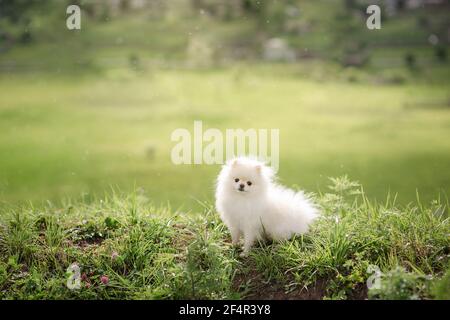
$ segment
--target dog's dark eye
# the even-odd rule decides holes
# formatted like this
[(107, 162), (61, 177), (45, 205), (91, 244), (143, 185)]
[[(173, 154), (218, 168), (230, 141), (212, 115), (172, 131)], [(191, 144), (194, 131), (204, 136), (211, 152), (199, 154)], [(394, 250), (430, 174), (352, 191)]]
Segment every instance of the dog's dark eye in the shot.
[(239, 179), (237, 178), (234, 179), (235, 182), (239, 182)]
[(247, 183), (248, 186), (251, 186), (252, 184), (251, 180), (250, 182), (249, 180)]

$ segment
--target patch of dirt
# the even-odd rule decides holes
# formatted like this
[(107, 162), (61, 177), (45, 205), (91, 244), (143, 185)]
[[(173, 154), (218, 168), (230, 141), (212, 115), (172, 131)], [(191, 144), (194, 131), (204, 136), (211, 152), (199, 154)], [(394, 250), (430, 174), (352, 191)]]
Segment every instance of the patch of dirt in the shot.
[(366, 285), (362, 284), (358, 284), (354, 290), (353, 290), (349, 296), (349, 299), (352, 300), (363, 300), (367, 299), (368, 295), (368, 289)]
[[(263, 276), (256, 271), (253, 270), (246, 274), (239, 274), (235, 276), (233, 286), (235, 290), (243, 293), (244, 299), (249, 300), (322, 300), (327, 294), (327, 279), (320, 279), (313, 284), (303, 288), (299, 287), (288, 292), (283, 285), (274, 281), (268, 282), (264, 280)], [(362, 300), (367, 299), (367, 289), (365, 285), (359, 284), (348, 296), (348, 300)], [(243, 292), (247, 286), (248, 292)]]
[(84, 220), (80, 224), (73, 227), (69, 229), (65, 230), (66, 240), (74, 246), (82, 248), (86, 248), (92, 246), (100, 246), (108, 237), (108, 229), (103, 228), (100, 226), (88, 221)]
[(191, 243), (195, 236), (196, 235), (192, 232), (194, 231), (189, 230), (187, 226), (181, 223), (176, 223), (172, 226), (175, 230), (176, 228), (177, 235), (178, 236), (174, 237), (172, 243), (175, 248), (185, 248), (187, 247), (189, 243)]
[(103, 238), (99, 238), (99, 237), (97, 238), (89, 238), (77, 241), (76, 243), (79, 247), (83, 248), (91, 246), (100, 246), (105, 239)]

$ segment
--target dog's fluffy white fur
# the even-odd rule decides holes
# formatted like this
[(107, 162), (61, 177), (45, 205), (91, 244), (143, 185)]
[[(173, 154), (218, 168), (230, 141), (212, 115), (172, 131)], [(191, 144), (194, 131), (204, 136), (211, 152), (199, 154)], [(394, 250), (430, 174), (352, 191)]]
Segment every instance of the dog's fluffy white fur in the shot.
[(231, 234), (233, 245), (238, 244), (240, 237), (244, 237), (243, 255), (247, 254), (256, 240), (260, 240), (266, 236), (274, 240), (281, 240), (288, 239), (296, 234), (303, 234), (307, 232), (311, 223), (319, 214), (318, 210), (311, 201), (301, 192), (296, 192), (286, 188), (274, 182), (274, 174), (270, 167), (261, 162), (248, 158), (236, 158), (224, 165), (217, 179), (216, 198), (216, 208)]

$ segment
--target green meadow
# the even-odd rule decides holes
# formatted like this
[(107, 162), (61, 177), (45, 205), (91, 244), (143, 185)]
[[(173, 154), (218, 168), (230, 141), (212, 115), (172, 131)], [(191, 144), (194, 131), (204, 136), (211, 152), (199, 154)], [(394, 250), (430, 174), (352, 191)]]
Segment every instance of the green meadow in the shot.
[[(280, 181), (313, 192), (324, 192), (330, 177), (346, 175), (363, 184), (369, 198), (384, 201), (389, 194), (404, 204), (417, 200), (417, 193), (425, 203), (440, 196), (447, 197), (450, 189), (450, 162), (449, 63), (435, 59), (435, 48), (423, 41), (427, 33), (440, 31), (448, 20), (445, 11), (433, 8), (404, 13), (384, 21), (382, 30), (370, 31), (341, 5), (330, 6), (324, 1), (303, 3), (301, 19), (285, 18), (302, 30), (301, 36), (286, 30), (282, 33), (293, 47), (310, 55), (293, 63), (270, 63), (261, 61), (261, 37), (279, 35), (284, 22), (280, 17), (281, 4), (265, 4), (262, 11), (230, 19), (192, 12), (187, 5), (176, 5), (174, 1), (164, 9), (133, 11), (106, 18), (84, 13), (81, 30), (68, 31), (59, 12), (64, 9), (61, 3), (49, 1), (45, 7), (34, 7), (31, 27), (35, 34), (29, 43), (17, 44), (0, 54), (0, 198), (2, 202), (21, 203), (31, 201), (37, 205), (47, 201), (58, 202), (63, 198), (93, 198), (114, 187), (126, 191), (142, 188), (156, 204), (169, 202), (173, 207), (198, 208), (197, 201), (212, 200), (215, 177), (221, 167), (217, 165), (173, 165), (169, 155), (175, 144), (169, 138), (176, 128), (186, 128), (193, 134), (193, 121), (202, 120), (204, 128), (233, 129), (280, 129)], [(339, 55), (352, 54), (359, 45), (362, 57), (370, 53), (370, 61), (361, 67), (341, 65)], [(232, 53), (239, 49), (247, 54), (240, 60), (232, 57)], [(272, 22), (261, 25), (260, 15), (273, 16)], [(21, 31), (18, 26), (10, 28), (13, 35)], [(407, 65), (405, 58), (408, 54), (414, 57)]]
[(216, 165), (173, 165), (170, 154), (176, 143), (170, 140), (172, 130), (185, 127), (193, 134), (193, 121), (202, 120), (204, 128), (229, 128), (276, 128), (280, 130), (280, 182), (315, 192), (324, 191), (330, 177), (345, 175), (363, 184), (369, 197), (383, 202), (389, 193), (403, 203), (416, 200), (416, 189), (425, 202), (448, 193), (450, 184), (450, 143), (447, 138), (450, 126), (447, 83), (428, 84), (414, 81), (399, 85), (379, 85), (367, 82), (355, 83), (338, 79), (339, 70), (325, 80), (310, 79), (302, 66), (273, 65), (263, 66), (255, 64), (202, 70), (148, 70), (138, 74), (127, 69), (118, 69), (97, 75), (3, 75), (0, 80), (2, 92), (0, 111), (0, 192), (3, 201), (12, 202), (57, 200), (62, 198), (100, 195), (112, 187), (128, 190), (142, 187), (156, 203), (170, 202), (172, 206), (192, 207), (199, 200), (212, 200), (215, 177), (220, 167)]
[[(193, 1), (189, 0), (145, 1), (147, 8), (132, 8), (132, 1), (120, 1), (123, 6), (117, 9), (108, 1), (82, 1), (82, 30), (66, 30), (65, 2), (48, 0), (28, 5), (21, 1), (0, 2), (0, 299), (367, 299), (449, 299), (449, 272), (450, 116), (450, 66), (448, 58), (448, 9), (439, 6), (400, 10), (391, 16), (383, 9), (381, 30), (368, 30), (365, 25), (364, 1)], [(258, 243), (247, 258), (239, 258), (240, 249), (231, 246), (229, 234), (214, 208), (214, 187), (220, 164), (173, 164), (170, 154), (177, 143), (170, 138), (175, 129), (186, 128), (194, 139), (194, 121), (202, 121), (203, 129), (216, 128), (225, 134), (226, 129), (279, 129), (279, 182), (289, 187), (305, 190), (319, 204), (322, 214), (308, 234), (277, 243)], [(272, 38), (295, 60), (272, 61), (264, 54)], [(82, 270), (81, 287), (75, 291), (67, 288), (68, 268), (74, 263)], [(375, 267), (379, 269), (376, 288), (367, 285)]]

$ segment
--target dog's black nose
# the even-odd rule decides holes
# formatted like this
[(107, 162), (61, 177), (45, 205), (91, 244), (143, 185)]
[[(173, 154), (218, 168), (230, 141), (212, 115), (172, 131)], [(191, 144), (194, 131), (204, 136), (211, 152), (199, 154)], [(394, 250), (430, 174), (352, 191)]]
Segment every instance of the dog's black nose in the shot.
[(241, 184), (239, 185), (240, 189), (244, 189), (245, 185), (243, 184)]

